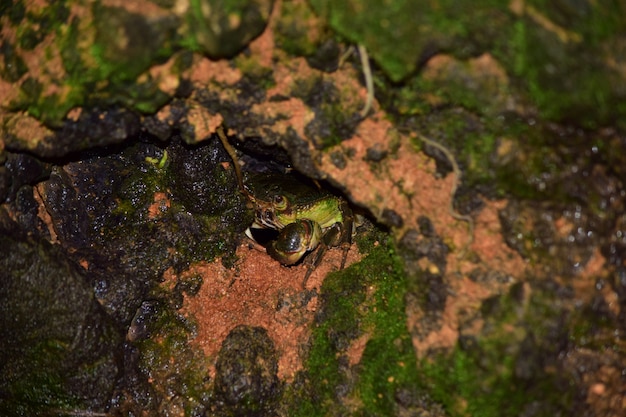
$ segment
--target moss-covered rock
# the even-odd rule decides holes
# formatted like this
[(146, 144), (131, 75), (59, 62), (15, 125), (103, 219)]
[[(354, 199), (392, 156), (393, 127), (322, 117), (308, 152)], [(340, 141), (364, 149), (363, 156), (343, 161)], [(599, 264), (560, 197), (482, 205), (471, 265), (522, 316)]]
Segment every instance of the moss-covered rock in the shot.
[(363, 44), (386, 75), (396, 82), (407, 78), (434, 55), (444, 52), (466, 60), (490, 51), (504, 67), (509, 76), (514, 77), (517, 93), (536, 106), (544, 117), (554, 120), (576, 121), (592, 128), (604, 124), (617, 123), (621, 125), (626, 108), (622, 105), (626, 92), (622, 86), (626, 85), (623, 74), (624, 48), (620, 34), (624, 29), (625, 9), (610, 1), (594, 2), (569, 2), (565, 7), (557, 7), (541, 0), (508, 4), (490, 0), (478, 1), (440, 1), (436, 2), (396, 1), (391, 5), (384, 1), (352, 1), (340, 3), (320, 0), (311, 2), (314, 9), (335, 30), (353, 43)]
[(69, 260), (59, 246), (27, 235), (14, 224), (3, 209), (0, 214), (0, 387), (3, 393), (0, 403), (0, 412), (4, 415), (23, 415), (60, 414), (78, 409), (106, 410), (122, 365), (117, 356), (123, 337), (95, 299), (93, 289), (87, 277), (73, 261)]
[(228, 2), (211, 0), (189, 0), (177, 4), (177, 10), (183, 10), (183, 18), (185, 25), (182, 30), (186, 37), (184, 42), (194, 49), (199, 50), (214, 58), (231, 57), (244, 48), (248, 43), (262, 32), (266, 25), (273, 6), (273, 0), (241, 0)]
[[(43, 389), (31, 398), (57, 398), (52, 406), (100, 409), (108, 397), (112, 412), (201, 415), (215, 411), (224, 415), (261, 410), (293, 415), (364, 414), (495, 414), (520, 410), (528, 414), (568, 414), (572, 409), (610, 414), (621, 399), (625, 292), (624, 144), (623, 8), (610, 1), (465, 1), (285, 2), (267, 25), (272, 1), (158, 1), (127, 2), (11, 2), (1, 5), (0, 79), (0, 210), (12, 219), (0, 234), (11, 250), (9, 273), (27, 269), (12, 252), (26, 253), (34, 266), (87, 275), (88, 282), (66, 298), (94, 304), (90, 290), (128, 340), (123, 349), (124, 371), (110, 397), (85, 394), (64, 383), (68, 370), (53, 368), (48, 359), (66, 356), (67, 345), (44, 342), (3, 367)], [(309, 346), (300, 346), (307, 361), (291, 382), (276, 381), (276, 353), (265, 332), (239, 328), (225, 341), (215, 381), (206, 376), (212, 361), (187, 343), (196, 330), (194, 320), (178, 313), (185, 292), (198, 291), (201, 271), (186, 283), (177, 274), (191, 263), (221, 257), (226, 266), (234, 265), (233, 249), (250, 220), (230, 168), (232, 162), (211, 134), (224, 121), (247, 168), (294, 169), (332, 186), (390, 229), (361, 240), (366, 259), (325, 279)], [(354, 42), (365, 46), (374, 62), (372, 74), (364, 73), (358, 56), (345, 54)], [(377, 100), (366, 118), (359, 116), (367, 96), (363, 86), (371, 74)], [(102, 355), (102, 389), (110, 393), (109, 344)], [(295, 308), (306, 306), (319, 292), (307, 289)], [(450, 208), (474, 218), (476, 228), (467, 227)], [(54, 295), (66, 295), (41, 277), (38, 282)], [(457, 257), (460, 242), (468, 242), (467, 258)], [(270, 31), (257, 44), (249, 42), (264, 29)], [(7, 286), (3, 293), (22, 295), (22, 289)], [(23, 411), (34, 413), (41, 404), (26, 404)], [(46, 306), (58, 304), (37, 293)], [(56, 374), (43, 374), (40, 368), (50, 366)], [(19, 395), (18, 382), (6, 389)], [(56, 253), (72, 260), (52, 261)]]

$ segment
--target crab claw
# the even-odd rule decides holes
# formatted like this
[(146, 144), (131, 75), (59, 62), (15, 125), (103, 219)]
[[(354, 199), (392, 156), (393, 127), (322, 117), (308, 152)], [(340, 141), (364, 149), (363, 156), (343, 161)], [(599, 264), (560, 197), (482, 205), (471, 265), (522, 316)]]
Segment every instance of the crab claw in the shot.
[(271, 257), (285, 265), (292, 265), (296, 263), (309, 251), (314, 249), (318, 246), (322, 236), (322, 231), (320, 226), (317, 222), (306, 219), (300, 219), (285, 226), (280, 232), (277, 239), (267, 248), (267, 252)]

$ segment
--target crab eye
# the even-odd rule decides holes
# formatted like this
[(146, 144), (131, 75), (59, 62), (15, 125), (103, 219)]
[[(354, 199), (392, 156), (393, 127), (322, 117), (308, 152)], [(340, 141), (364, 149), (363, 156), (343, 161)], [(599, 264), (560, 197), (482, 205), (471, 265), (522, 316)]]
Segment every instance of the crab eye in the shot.
[(273, 202), (275, 209), (282, 210), (286, 209), (287, 207), (287, 200), (284, 196), (280, 195), (275, 195), (277, 196), (274, 196)]

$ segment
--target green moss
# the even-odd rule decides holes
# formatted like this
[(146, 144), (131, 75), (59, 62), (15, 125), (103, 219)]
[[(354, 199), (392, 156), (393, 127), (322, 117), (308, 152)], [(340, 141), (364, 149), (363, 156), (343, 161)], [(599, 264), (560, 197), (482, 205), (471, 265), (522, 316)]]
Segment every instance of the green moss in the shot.
[(61, 28), (63, 24), (69, 17), (70, 13), (68, 5), (64, 2), (49, 2), (45, 7), (37, 8), (30, 8), (17, 28), (17, 42), (20, 47), (26, 50), (31, 50), (41, 42), (45, 37)]
[[(548, 0), (530, 0), (528, 4), (535, 7), (537, 11), (541, 12), (545, 17), (565, 31), (569, 31), (570, 36), (574, 36), (578, 34), (593, 45), (597, 44), (616, 33), (617, 30), (624, 27), (623, 14), (626, 10), (624, 8), (616, 7), (616, 3), (611, 0), (602, 0), (591, 3), (579, 3), (562, 5), (558, 5)], [(579, 39), (575, 37), (573, 40)]]
[(28, 69), (24, 61), (19, 54), (17, 54), (13, 45), (9, 41), (0, 43), (0, 53), (4, 60), (4, 65), (0, 66), (0, 77), (9, 82), (17, 82), (28, 70)]
[[(373, 410), (380, 415), (393, 415), (397, 405), (397, 392), (402, 388), (413, 391), (418, 385), (419, 376), (415, 363), (415, 354), (411, 340), (406, 328), (406, 319), (404, 313), (404, 283), (396, 281), (385, 283), (385, 289), (376, 293), (377, 300), (373, 309), (375, 313), (368, 316), (369, 325), (375, 329), (373, 337), (368, 341), (361, 362), (362, 371), (356, 389), (360, 394), (365, 406), (365, 410)], [(390, 282), (398, 277), (386, 277)]]
[[(69, 18), (69, 9), (65, 2), (54, 2), (42, 8), (25, 10), (21, 8), (21, 2), (17, 3), (14, 11), (18, 14), (12, 14), (16, 20), (20, 18), (19, 22), (15, 21), (16, 45), (3, 44), (2, 51), (5, 61), (8, 65), (2, 75), (11, 81), (17, 81), (27, 70), (20, 54), (12, 48), (18, 48), (24, 51), (31, 51), (40, 44), (43, 39), (62, 30), (64, 22)], [(42, 85), (42, 80), (35, 80), (40, 85), (36, 92), (32, 88), (32, 84), (23, 83), (21, 94), (18, 99), (9, 104), (11, 108), (23, 110), (27, 109), (33, 116), (45, 118), (48, 109), (56, 117), (63, 116), (69, 107), (58, 106), (61, 96), (57, 94), (49, 94), (45, 96), (41, 96), (47, 89), (47, 85)], [(55, 56), (55, 50), (53, 46), (46, 47), (44, 60), (51, 61)], [(54, 84), (56, 89), (65, 80), (53, 79), (45, 82)]]
[(108, 80), (113, 83), (130, 80), (134, 80), (151, 65), (168, 57), (172, 52), (172, 40), (174, 32), (174, 23), (166, 18), (149, 22), (145, 16), (128, 12), (121, 8), (103, 6), (94, 2), (92, 11), (94, 18), (94, 42), (90, 45), (88, 51), (89, 55), (82, 58), (86, 60), (93, 59), (96, 64), (90, 68), (90, 74), (94, 79), (103, 80)]
[(2, 365), (8, 372), (4, 375), (11, 375), (12, 382), (4, 384), (3, 397), (0, 401), (0, 414), (9, 416), (38, 415), (55, 410), (72, 409), (79, 404), (79, 400), (69, 395), (64, 377), (59, 370), (60, 364), (67, 360), (67, 353), (68, 347), (57, 340), (46, 340), (31, 346), (24, 345), (19, 360), (12, 360), (10, 364), (6, 363)]
[(623, 84), (623, 77), (617, 75), (605, 62), (606, 51), (615, 49), (618, 35), (626, 28), (624, 21), (624, 9), (615, 8), (615, 2), (603, 1), (592, 4), (582, 3), (574, 7), (556, 7), (552, 3), (540, 0), (530, 2), (537, 14), (548, 20), (554, 26), (549, 30), (530, 18), (519, 19), (513, 24), (509, 39), (508, 50), (501, 49), (497, 56), (517, 76), (522, 88), (528, 91), (540, 109), (543, 116), (552, 120), (575, 120), (589, 129), (608, 123), (622, 124), (625, 109), (623, 95), (616, 87)]
[[(592, 123), (594, 119), (608, 122), (612, 109), (611, 81), (600, 63), (583, 57), (588, 54), (583, 48), (559, 45), (557, 39), (550, 39), (547, 43), (549, 48), (537, 48), (536, 44), (546, 43), (546, 38), (551, 38), (550, 34), (542, 32), (528, 23), (517, 22), (515, 26), (514, 48), (519, 51), (514, 68), (522, 84), (526, 85), (532, 99), (536, 102), (545, 118), (558, 121), (564, 117), (573, 118), (583, 117), (578, 121), (584, 121), (587, 127), (596, 127)], [(546, 69), (545, 62), (557, 61), (562, 70), (551, 73)], [(580, 66), (581, 59), (585, 60), (590, 65)], [(591, 120), (585, 110), (591, 110)]]
[[(482, 334), (467, 337), (450, 353), (424, 359), (420, 364), (420, 371), (424, 376), (424, 385), (428, 387), (433, 397), (444, 405), (450, 416), (478, 415), (487, 416), (518, 415), (531, 406), (538, 410), (538, 416), (549, 416), (569, 413), (573, 406), (574, 389), (567, 381), (568, 373), (561, 369), (557, 358), (560, 351), (558, 346), (567, 338), (564, 331), (560, 331), (562, 312), (551, 300), (553, 295), (536, 288), (531, 294), (529, 302), (525, 304), (519, 299), (524, 290), (522, 286), (513, 286), (509, 295), (486, 300), (483, 305), (482, 314), (484, 322)], [(560, 369), (555, 372), (549, 368)]]
[[(363, 44), (371, 56), (392, 81), (406, 80), (417, 68), (421, 60), (429, 57), (434, 51), (465, 59), (489, 53), (504, 66), (517, 94), (537, 106), (542, 116), (553, 121), (573, 120), (587, 128), (596, 128), (604, 124), (624, 124), (626, 108), (623, 91), (624, 77), (616, 72), (612, 64), (607, 64), (607, 51), (621, 51), (619, 34), (626, 29), (624, 16), (626, 9), (618, 7), (610, 0), (588, 3), (558, 5), (546, 0), (532, 0), (522, 14), (513, 14), (507, 3), (498, 0), (460, 1), (445, 0), (434, 3), (403, 1), (394, 2), (354, 0), (340, 3), (323, 0), (310, 1), (316, 11), (330, 26), (350, 42)], [(468, 90), (466, 94), (453, 93), (453, 102), (469, 109), (480, 108), (482, 102), (480, 89), (474, 94)], [(406, 90), (404, 100), (412, 102), (416, 91)], [(419, 112), (420, 105), (410, 105), (405, 111)], [(446, 85), (445, 91), (455, 86)]]
[[(148, 76), (141, 82), (137, 81), (139, 76), (144, 73), (153, 65), (162, 63), (172, 55), (176, 38), (176, 19), (172, 16), (149, 18), (141, 14), (131, 13), (122, 8), (102, 6), (98, 1), (92, 4), (93, 22), (87, 22), (85, 17), (69, 20), (69, 11), (64, 2), (56, 2), (44, 8), (36, 15), (29, 11), (18, 28), (18, 45), (25, 50), (34, 49), (46, 36), (53, 35), (54, 43), (46, 47), (46, 59), (53, 62), (60, 53), (65, 71), (61, 78), (48, 80), (38, 79), (40, 83), (46, 82), (36, 94), (26, 86), (22, 86), (22, 95), (10, 105), (17, 109), (27, 109), (30, 114), (51, 125), (58, 125), (69, 109), (77, 106), (120, 105), (146, 113), (154, 112), (170, 98), (158, 89), (157, 81)], [(49, 84), (53, 84), (59, 93), (50, 93)], [(14, 72), (23, 67), (17, 66)]]
[(24, 2), (23, 0), (7, 0), (0, 3), (0, 16), (6, 16), (13, 25), (18, 25), (23, 19), (26, 12)]
[[(121, 182), (116, 190), (116, 207), (112, 213), (116, 215), (123, 215), (133, 224), (143, 223), (147, 220), (148, 212), (148, 208), (153, 202), (154, 194), (158, 192), (166, 192), (168, 178), (167, 171), (147, 162), (144, 169), (131, 171), (125, 173), (126, 179)], [(137, 151), (137, 156), (141, 155), (138, 149), (131, 149), (128, 154), (133, 154)], [(127, 171), (128, 167), (123, 169)]]
[(331, 27), (346, 37), (352, 42), (364, 44), (373, 58), (380, 64), (394, 81), (399, 81), (414, 69), (422, 45), (419, 41), (415, 42), (424, 13), (425, 6), (420, 3), (404, 1), (399, 1), (388, 3), (382, 1), (368, 2), (355, 1), (338, 3), (321, 0), (311, 1), (311, 4), (318, 14), (326, 19)]
[(0, 258), (2, 263), (3, 281), (0, 293), (1, 318), (0, 327), (0, 393), (0, 415), (8, 416), (63, 414), (57, 410), (95, 405), (106, 400), (106, 390), (112, 389), (117, 366), (111, 357), (121, 340), (119, 335), (94, 299), (93, 289), (82, 273), (58, 246), (26, 236), (12, 226), (1, 230)]
[(491, 416), (514, 415), (516, 411), (522, 410), (527, 400), (523, 392), (516, 393), (514, 381), (510, 377), (511, 358), (502, 358), (501, 366), (505, 371), (492, 380), (485, 380), (486, 373), (481, 370), (474, 358), (457, 348), (451, 357), (442, 357), (433, 363), (422, 363), (422, 369), (425, 376), (430, 382), (431, 392), (434, 398), (442, 402), (450, 416), (476, 415)]
[[(415, 355), (406, 327), (404, 309), (405, 279), (392, 245), (384, 241), (374, 247), (364, 260), (342, 271), (331, 274), (325, 280), (321, 295), (323, 305), (318, 315), (319, 319), (318, 327), (314, 329), (312, 345), (307, 365), (310, 378), (309, 396), (297, 405), (298, 415), (344, 415), (356, 411), (348, 405), (351, 397), (357, 397), (363, 403), (358, 407), (360, 411), (380, 415), (393, 415), (396, 407), (395, 393), (402, 388), (414, 389), (417, 383)], [(359, 337), (366, 334), (368, 339), (360, 364), (349, 375), (345, 370), (345, 351)]]
[(155, 391), (160, 398), (169, 399), (173, 405), (158, 404), (159, 410), (182, 406), (185, 416), (196, 415), (204, 410), (211, 387), (207, 373), (210, 358), (206, 358), (201, 352), (193, 349), (188, 342), (194, 331), (194, 324), (175, 312), (163, 298), (171, 296), (166, 294), (153, 294), (162, 300), (160, 304), (155, 307), (155, 314), (150, 317), (149, 327), (150, 337), (137, 343), (140, 356), (139, 366), (142, 373), (149, 375), (152, 382), (151, 389)]
[(18, 41), (18, 46), (25, 50), (31, 50), (35, 48), (35, 46), (39, 44), (43, 38), (45, 34), (37, 31), (36, 29), (31, 26), (24, 25), (19, 27), (17, 35)]
[[(498, 127), (495, 123), (491, 122), (487, 125), (482, 124), (475, 115), (467, 112), (455, 110), (445, 110), (428, 119), (428, 124), (420, 131), (424, 136), (441, 144), (450, 150), (455, 157), (463, 172), (462, 184), (468, 186), (483, 183), (493, 184), (495, 180), (492, 164), (493, 156), (497, 143), (496, 138), (499, 134)], [(414, 136), (411, 141), (417, 149), (423, 149), (427, 146), (418, 136)]]
[(237, 68), (239, 68), (245, 77), (249, 79), (253, 85), (258, 86), (266, 90), (275, 86), (276, 84), (272, 68), (261, 65), (258, 59), (258, 56), (253, 55), (247, 56), (244, 54), (240, 54), (233, 59), (233, 60)]
[[(477, 51), (476, 44), (480, 42), (491, 42), (493, 33), (502, 21), (506, 21), (507, 5), (498, 0), (470, 1), (458, 1), (446, 0), (433, 3), (405, 0), (392, 2), (355, 0), (341, 3), (324, 0), (316, 0), (310, 2), (318, 14), (327, 20), (331, 27), (352, 42), (363, 44), (370, 55), (394, 82), (403, 80), (415, 70), (422, 56), (434, 47), (441, 50), (454, 50), (465, 56), (475, 55)], [(490, 21), (489, 28), (481, 22)]]
[[(572, 192), (571, 184), (563, 180), (566, 172), (575, 167), (579, 169), (589, 164), (588, 158), (619, 158), (607, 150), (607, 145), (598, 137), (583, 135), (539, 121), (523, 119), (512, 115), (504, 115), (497, 118), (479, 117), (472, 113), (455, 107), (438, 111), (420, 119), (415, 128), (422, 135), (447, 147), (456, 158), (463, 172), (462, 185), (468, 187), (487, 185), (494, 195), (563, 202), (580, 202)], [(591, 203), (594, 210), (601, 212), (601, 197), (591, 194), (586, 197)], [(412, 142), (416, 149), (426, 149), (419, 136), (413, 136)], [(598, 156), (590, 155), (587, 150), (596, 147)]]
[(261, 33), (266, 25), (271, 3), (263, 2), (255, 2), (247, 0), (237, 0), (225, 2), (218, 0), (190, 0), (190, 6), (185, 12), (185, 24), (181, 30), (180, 44), (195, 51), (201, 52), (213, 58), (231, 58), (243, 49), (250, 41)]
[(293, 55), (300, 56), (310, 56), (314, 54), (319, 47), (319, 33), (317, 39), (311, 39), (310, 29), (309, 25), (314, 19), (313, 12), (307, 2), (282, 2), (281, 9), (275, 31), (276, 41), (278, 47)]
[(321, 150), (329, 148), (352, 136), (357, 125), (361, 118), (357, 108), (345, 105), (354, 102), (348, 95), (349, 91), (342, 91), (341, 86), (338, 86), (321, 77), (297, 78), (292, 87), (292, 96), (301, 99), (315, 114), (315, 118), (305, 126), (305, 133), (309, 139), (313, 141), (316, 148)]

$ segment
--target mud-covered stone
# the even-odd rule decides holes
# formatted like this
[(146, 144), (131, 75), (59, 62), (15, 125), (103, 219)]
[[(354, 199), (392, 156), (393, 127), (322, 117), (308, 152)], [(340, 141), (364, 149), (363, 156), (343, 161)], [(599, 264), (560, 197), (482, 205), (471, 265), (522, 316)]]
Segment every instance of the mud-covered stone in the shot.
[(223, 342), (216, 364), (215, 393), (221, 404), (218, 411), (223, 415), (268, 415), (281, 392), (281, 386), (277, 376), (278, 366), (278, 359), (274, 344), (264, 328), (241, 325), (232, 330)]

